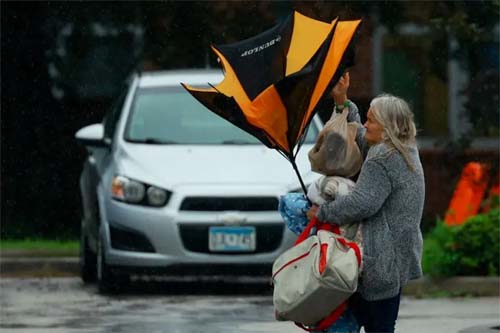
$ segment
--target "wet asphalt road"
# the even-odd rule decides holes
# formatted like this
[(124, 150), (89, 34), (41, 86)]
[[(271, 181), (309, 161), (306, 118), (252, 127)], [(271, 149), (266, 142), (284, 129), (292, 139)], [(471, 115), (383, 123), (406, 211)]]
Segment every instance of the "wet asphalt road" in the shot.
[(95, 285), (84, 285), (76, 278), (54, 278), (50, 279), (1, 279), (1, 315), (0, 332), (51, 332), (116, 332), (125, 333), (150, 332), (154, 333), (241, 332), (293, 332), (297, 330), (288, 323), (277, 323), (273, 317), (270, 285), (263, 283), (254, 284), (242, 283), (205, 283), (195, 282), (189, 283), (141, 282), (133, 284), (132, 289), (125, 294), (109, 296), (98, 295)]
[[(278, 322), (273, 319), (272, 290), (268, 283), (252, 283), (255, 281), (240, 281), (236, 283), (206, 282), (201, 285), (199, 281), (188, 283), (142, 282), (133, 284), (133, 288), (125, 294), (110, 296), (99, 295), (93, 285), (85, 286), (76, 278), (24, 279), (5, 279), (0, 279), (0, 332), (28, 333), (95, 332), (140, 333), (144, 332), (159, 333), (217, 333), (252, 332), (293, 333), (304, 332), (288, 322)], [(483, 330), (500, 325), (500, 297), (466, 298), (414, 299), (403, 296), (397, 328), (397, 332), (412, 333), (471, 333), (498, 332), (499, 330)]]

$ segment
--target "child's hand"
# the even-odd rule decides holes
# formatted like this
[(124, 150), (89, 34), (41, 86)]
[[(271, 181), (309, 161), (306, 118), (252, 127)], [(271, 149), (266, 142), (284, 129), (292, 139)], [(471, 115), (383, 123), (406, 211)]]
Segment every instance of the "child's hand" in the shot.
[(306, 214), (307, 217), (310, 221), (314, 216), (315, 218), (320, 207), (314, 204), (312, 206)]
[(331, 200), (335, 199), (337, 191), (338, 184), (337, 182), (333, 180), (334, 181), (328, 181), (324, 187), (323, 191)]

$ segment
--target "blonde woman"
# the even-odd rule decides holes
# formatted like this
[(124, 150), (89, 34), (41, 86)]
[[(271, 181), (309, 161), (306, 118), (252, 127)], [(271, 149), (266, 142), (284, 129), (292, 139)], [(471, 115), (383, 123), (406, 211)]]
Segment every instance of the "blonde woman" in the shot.
[[(358, 291), (350, 300), (350, 306), (360, 326), (364, 327), (365, 332), (394, 332), (400, 301), (401, 289), (409, 280), (419, 278), (422, 274), (421, 266), (422, 240), (420, 225), (423, 210), (425, 189), (423, 171), (415, 141), (416, 131), (412, 113), (407, 103), (400, 98), (390, 95), (380, 95), (372, 100), (368, 111), (366, 123), (358, 129), (357, 142), (364, 154), (365, 159), (354, 189), (350, 193), (318, 206), (313, 206), (307, 213), (308, 219), (317, 215), (321, 221), (344, 225), (361, 220), (363, 253), (363, 269), (359, 283)], [(334, 95), (336, 104), (343, 104), (347, 99), (346, 93), (349, 85), (349, 77), (347, 73), (341, 80)]]

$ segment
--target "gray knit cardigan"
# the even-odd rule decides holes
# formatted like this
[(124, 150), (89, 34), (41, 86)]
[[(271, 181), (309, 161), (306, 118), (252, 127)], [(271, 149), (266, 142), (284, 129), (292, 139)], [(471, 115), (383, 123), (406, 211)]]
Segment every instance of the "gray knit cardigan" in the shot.
[[(423, 209), (425, 192), (424, 175), (417, 148), (414, 146), (409, 148), (411, 161), (415, 171), (409, 169), (403, 157), (397, 150), (385, 143), (381, 143), (368, 147), (364, 139), (365, 128), (359, 126), (357, 141), (365, 157), (355, 188), (350, 194), (339, 197), (322, 205), (318, 212), (318, 218), (323, 221), (344, 225), (354, 222), (361, 221), (363, 249), (363, 269), (357, 289), (365, 300), (379, 300), (396, 296), (407, 281), (421, 276), (422, 237), (420, 226)], [(350, 111), (349, 121), (359, 121), (357, 108), (353, 105)]]

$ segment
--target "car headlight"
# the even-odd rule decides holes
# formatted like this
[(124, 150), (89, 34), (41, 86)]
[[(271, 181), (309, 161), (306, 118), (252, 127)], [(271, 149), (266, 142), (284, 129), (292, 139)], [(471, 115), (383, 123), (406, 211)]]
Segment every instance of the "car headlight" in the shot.
[(172, 193), (163, 189), (121, 176), (114, 176), (112, 183), (112, 198), (129, 203), (136, 204), (159, 207), (166, 204), (171, 194)]
[(168, 198), (168, 194), (165, 190), (152, 186), (150, 186), (147, 191), (147, 198), (149, 203), (154, 206), (164, 206)]

